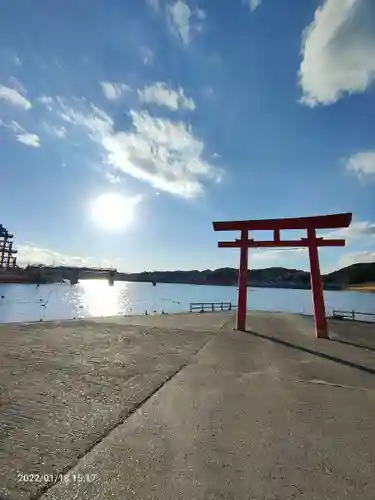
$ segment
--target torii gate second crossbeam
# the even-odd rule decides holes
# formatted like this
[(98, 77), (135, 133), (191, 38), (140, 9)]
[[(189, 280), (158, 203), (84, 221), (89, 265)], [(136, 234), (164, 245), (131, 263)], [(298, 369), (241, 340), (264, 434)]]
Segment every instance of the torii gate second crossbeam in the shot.
[[(240, 263), (238, 285), (237, 330), (246, 331), (247, 292), (248, 280), (248, 248), (257, 248), (288, 247), (297, 248), (308, 248), (310, 264), (310, 277), (313, 300), (316, 337), (329, 339), (324, 301), (322, 281), (319, 264), (318, 247), (333, 246), (337, 247), (345, 246), (345, 239), (331, 239), (317, 238), (316, 229), (335, 229), (348, 227), (352, 219), (352, 213), (343, 213), (338, 214), (308, 217), (258, 220), (213, 222), (214, 231), (232, 231), (239, 230), (242, 238), (229, 242), (218, 242), (218, 248), (240, 248)], [(280, 230), (307, 230), (307, 237), (299, 240), (281, 240)], [(248, 238), (251, 230), (271, 230), (275, 233), (273, 240), (265, 241), (257, 241)]]

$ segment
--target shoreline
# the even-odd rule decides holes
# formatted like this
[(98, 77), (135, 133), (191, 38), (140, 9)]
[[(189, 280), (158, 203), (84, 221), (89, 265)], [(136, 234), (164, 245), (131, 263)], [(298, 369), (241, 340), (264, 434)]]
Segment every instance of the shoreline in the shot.
[[(0, 328), (9, 325), (19, 327), (34, 326), (39, 324), (47, 325), (56, 324), (56, 326), (67, 323), (80, 323), (84, 322), (91, 323), (116, 322), (123, 321), (124, 323), (138, 320), (143, 317), (147, 322), (151, 322), (152, 318), (157, 321), (162, 318), (174, 318), (178, 316), (203, 317), (210, 315), (225, 316), (235, 316), (235, 310), (229, 311), (205, 311), (204, 313), (198, 312), (192, 312), (185, 310), (178, 312), (167, 312), (163, 314), (159, 312), (144, 314), (145, 313), (134, 314), (136, 313), (104, 316), (94, 316), (78, 318), (62, 318), (43, 320), (17, 321), (0, 322)], [(255, 314), (286, 315), (298, 317), (310, 318), (314, 317), (313, 312), (296, 312), (276, 310), (247, 309), (247, 315)], [(332, 319), (337, 319), (333, 314), (328, 312), (326, 307), (326, 316), (327, 320)], [(352, 320), (347, 319), (346, 322), (361, 323), (365, 320), (360, 319)], [(375, 322), (375, 321), (364, 321), (371, 324)], [(361, 314), (359, 312), (355, 314)]]
[[(282, 286), (278, 286), (277, 283), (263, 284), (255, 283), (257, 284), (248, 283), (247, 288), (283, 289), (287, 290), (291, 289), (296, 290), (311, 290), (311, 287), (294, 285), (283, 284)], [(226, 287), (238, 288), (238, 284), (214, 283), (199, 283), (183, 282), (157, 281), (156, 286), (159, 284), (166, 285), (182, 285), (203, 286)], [(39, 283), (41, 282), (31, 282), (1, 281), (0, 279), (0, 285), (27, 285), (36, 286), (61, 284), (66, 285), (70, 285), (69, 283), (58, 281)], [(337, 286), (323, 285), (323, 290), (336, 291), (346, 291), (353, 287), (361, 287), (367, 285), (350, 285), (349, 288), (341, 287)], [(130, 280), (115, 280), (115, 282), (152, 284), (152, 281)], [(106, 279), (96, 278), (84, 278), (77, 281), (95, 281), (102, 280), (103, 282), (107, 281)], [(375, 291), (375, 284), (369, 291)], [(360, 289), (359, 291), (368, 291)]]
[(345, 289), (348, 291), (353, 291), (363, 293), (375, 293), (375, 284), (373, 283), (368, 283), (370, 284), (356, 285), (350, 285)]

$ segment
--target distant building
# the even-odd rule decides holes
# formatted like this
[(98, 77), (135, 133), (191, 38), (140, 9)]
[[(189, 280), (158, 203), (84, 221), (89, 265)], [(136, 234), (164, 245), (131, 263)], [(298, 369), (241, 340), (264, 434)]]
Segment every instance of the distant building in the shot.
[(13, 234), (10, 234), (8, 230), (0, 223), (0, 270), (4, 270), (13, 269), (17, 267), (16, 260), (18, 259), (14, 256), (17, 254), (17, 250), (13, 249)]

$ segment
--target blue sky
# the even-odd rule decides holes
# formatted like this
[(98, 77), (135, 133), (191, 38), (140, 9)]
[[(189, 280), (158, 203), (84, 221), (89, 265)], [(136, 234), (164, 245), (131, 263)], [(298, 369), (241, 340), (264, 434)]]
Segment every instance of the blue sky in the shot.
[[(375, 261), (375, 85), (375, 5), (373, 0), (242, 0), (74, 0), (38, 2), (30, 0), (4, 0), (0, 20), (0, 128), (2, 196), (0, 200), (1, 223), (15, 234), (21, 264), (31, 262), (112, 265), (126, 271), (162, 269), (201, 269), (238, 265), (238, 252), (216, 248), (218, 236), (233, 237), (213, 233), (212, 220), (290, 217), (352, 211), (354, 218), (351, 228), (334, 233), (348, 238), (346, 249), (323, 249), (320, 254), (323, 272), (359, 261)], [(308, 262), (305, 252), (267, 250), (250, 253), (250, 267), (284, 266), (307, 269)]]

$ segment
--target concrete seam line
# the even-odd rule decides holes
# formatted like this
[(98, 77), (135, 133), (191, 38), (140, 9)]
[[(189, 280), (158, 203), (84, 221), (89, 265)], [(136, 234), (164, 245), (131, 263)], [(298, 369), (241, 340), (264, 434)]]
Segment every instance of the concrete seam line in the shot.
[[(106, 438), (117, 428), (123, 424), (139, 409), (147, 402), (161, 389), (176, 376), (180, 372), (191, 363), (191, 361), (206, 345), (212, 338), (210, 335), (197, 350), (191, 355), (190, 359), (181, 365), (178, 369), (174, 371), (151, 392), (146, 396), (132, 409), (126, 415), (122, 415), (119, 420), (105, 430), (105, 432), (91, 443), (82, 453), (78, 454), (74, 462), (69, 464), (61, 470), (55, 473), (56, 476), (64, 476), (76, 467), (82, 459)], [(30, 500), (39, 500), (54, 486), (60, 483), (61, 481), (55, 482), (48, 482), (38, 491), (34, 494), (30, 496)]]
[(224, 323), (223, 323), (219, 329), (220, 330), (224, 329), (231, 321), (231, 319), (226, 320)]

